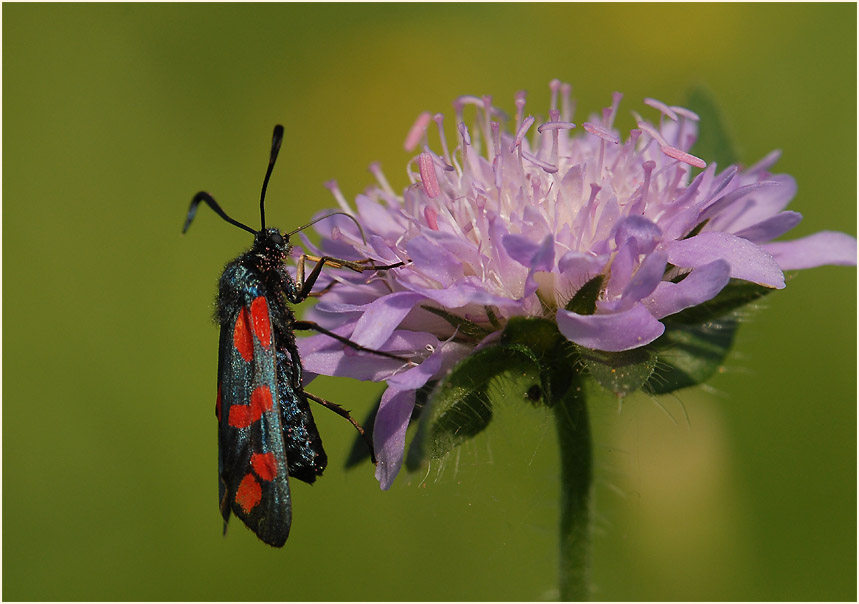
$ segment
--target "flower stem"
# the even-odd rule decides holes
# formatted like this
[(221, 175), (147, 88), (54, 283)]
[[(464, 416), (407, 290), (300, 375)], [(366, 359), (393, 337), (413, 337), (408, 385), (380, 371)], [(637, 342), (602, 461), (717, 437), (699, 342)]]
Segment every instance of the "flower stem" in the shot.
[(574, 382), (563, 397), (553, 405), (560, 447), (561, 463), (560, 571), (560, 600), (565, 601), (587, 601), (590, 595), (591, 529), (590, 523), (591, 511), (590, 506), (592, 479), (592, 455), (590, 430), (585, 395), (578, 382)]

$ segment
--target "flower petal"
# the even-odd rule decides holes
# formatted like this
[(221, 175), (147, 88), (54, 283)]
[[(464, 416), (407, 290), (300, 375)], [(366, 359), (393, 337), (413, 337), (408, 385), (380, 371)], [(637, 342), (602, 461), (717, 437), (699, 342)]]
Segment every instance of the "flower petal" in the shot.
[(416, 269), (445, 287), (463, 276), (463, 265), (461, 260), (448, 250), (423, 236), (418, 236), (407, 242), (406, 249)]
[(623, 308), (627, 308), (651, 293), (660, 283), (664, 274), (667, 261), (667, 254), (661, 251), (657, 251), (647, 256), (638, 269), (632, 277), (622, 293), (622, 299), (624, 303)]
[(405, 435), (415, 402), (416, 390), (399, 390), (390, 386), (382, 395), (378, 413), (375, 421), (373, 435), (377, 464), (375, 474), (382, 490), (388, 490), (402, 466), (405, 442)]
[(405, 435), (415, 402), (415, 392), (439, 371), (443, 358), (442, 349), (440, 345), (431, 356), (418, 366), (388, 380), (389, 386), (382, 397), (374, 425), (374, 445), (378, 463), (375, 474), (382, 490), (388, 490), (401, 467), (404, 455)]
[(477, 304), (482, 306), (521, 307), (521, 301), (495, 295), (487, 291), (485, 285), (472, 276), (466, 278), (444, 289), (430, 288), (400, 281), (400, 284), (414, 292), (418, 293), (446, 308), (460, 308), (469, 304)]
[(617, 313), (605, 314), (582, 315), (559, 308), (556, 317), (559, 329), (563, 335), (572, 341), (587, 348), (608, 351), (623, 351), (646, 345), (664, 333), (664, 326), (652, 316), (641, 303), (636, 303), (631, 309)]
[(772, 255), (783, 270), (792, 270), (809, 268), (827, 265), (846, 265), (853, 266), (857, 264), (857, 242), (854, 237), (840, 232), (828, 231), (822, 231), (812, 235), (792, 241), (769, 243), (761, 246)]
[(618, 223), (615, 235), (615, 240), (619, 248), (624, 243), (631, 239), (636, 241), (637, 253), (646, 254), (651, 252), (662, 237), (662, 232), (660, 228), (650, 220), (642, 216), (633, 215), (626, 218)]
[(540, 246), (524, 235), (514, 234), (505, 234), (502, 239), (502, 244), (509, 257), (523, 266), (530, 268), (533, 258), (537, 253)]
[(712, 299), (726, 286), (730, 279), (730, 266), (725, 260), (719, 259), (694, 269), (680, 283), (674, 283), (666, 281), (660, 282), (653, 294), (641, 301), (655, 318), (659, 319)]
[(669, 262), (680, 267), (697, 268), (718, 259), (725, 259), (731, 267), (731, 277), (738, 278), (778, 289), (785, 288), (784, 277), (781, 269), (770, 253), (761, 247), (745, 239), (722, 232), (705, 232), (690, 238), (665, 244)]
[(383, 345), (403, 319), (412, 309), (415, 305), (426, 298), (421, 294), (410, 292), (398, 292), (380, 298), (367, 305), (363, 314), (358, 320), (354, 331), (351, 337), (352, 341), (364, 347), (375, 349)]
[(790, 211), (785, 211), (735, 233), (735, 235), (756, 243), (763, 243), (768, 242), (778, 237), (794, 228), (802, 219), (802, 215), (796, 212)]

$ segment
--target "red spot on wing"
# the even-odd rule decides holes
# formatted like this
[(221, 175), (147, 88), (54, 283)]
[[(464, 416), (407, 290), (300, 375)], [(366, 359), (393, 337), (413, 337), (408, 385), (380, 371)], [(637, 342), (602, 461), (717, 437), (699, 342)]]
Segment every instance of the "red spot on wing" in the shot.
[(235, 347), (246, 362), (250, 362), (253, 358), (253, 344), (252, 335), (249, 326), (249, 321), (247, 309), (243, 306), (239, 313), (234, 327), (233, 338), (233, 342)]
[(273, 409), (273, 398), (270, 388), (266, 385), (261, 385), (254, 390), (251, 396), (251, 407), (254, 418), (254, 422), (261, 417), (263, 413)]
[(265, 385), (260, 385), (251, 393), (251, 400), (249, 405), (234, 405), (230, 407), (228, 424), (236, 428), (247, 428), (253, 423), (261, 418), (263, 414), (273, 408), (273, 400), (271, 391), (269, 387)]
[(215, 410), (218, 421), (220, 424), (221, 418), (222, 400), (222, 396), (221, 392), (222, 392), (221, 384), (219, 384), (218, 387), (216, 402)]
[(261, 296), (253, 300), (251, 304), (251, 315), (254, 333), (264, 348), (268, 348), (271, 343), (271, 328), (267, 300)]
[(235, 428), (246, 428), (253, 423), (250, 406), (246, 405), (234, 405), (230, 407), (228, 421), (229, 425)]
[(262, 491), (261, 487), (252, 474), (248, 473), (243, 478), (238, 488), (235, 496), (235, 500), (241, 507), (245, 513), (250, 513), (256, 505), (260, 502), (262, 495)]
[(277, 476), (278, 464), (273, 452), (263, 454), (253, 454), (251, 457), (251, 464), (253, 469), (260, 478), (266, 481), (271, 481)]

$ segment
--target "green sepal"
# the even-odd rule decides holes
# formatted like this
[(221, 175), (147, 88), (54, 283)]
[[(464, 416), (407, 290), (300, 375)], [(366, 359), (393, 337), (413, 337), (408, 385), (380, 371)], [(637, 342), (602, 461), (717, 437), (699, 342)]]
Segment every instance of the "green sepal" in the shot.
[(596, 302), (601, 292), (605, 280), (605, 276), (600, 274), (587, 281), (574, 295), (564, 307), (568, 311), (574, 312), (580, 315), (593, 315), (596, 311)]
[(559, 400), (566, 392), (576, 371), (577, 357), (576, 346), (560, 333), (555, 322), (547, 319), (537, 318), (514, 317), (510, 319), (501, 339), (502, 344), (510, 346), (515, 344), (527, 348), (540, 366), (541, 387), (545, 394), (542, 402), (551, 405), (552, 401)]
[(666, 324), (666, 331), (660, 338), (648, 347), (656, 352), (658, 366), (646, 383), (646, 389), (654, 394), (666, 394), (676, 390), (701, 384), (718, 371), (731, 348), (738, 325), (736, 319), (721, 319), (698, 325), (687, 325), (680, 323)]
[(524, 347), (492, 345), (465, 358), (453, 368), (441, 382), (431, 396), (424, 411), (422, 420), (407, 457), (407, 467), (411, 469), (419, 466), (426, 457), (433, 458), (443, 457), (456, 446), (484, 430), (492, 418), (493, 412), (490, 390), (494, 381), (500, 379), (509, 380), (521, 387), (523, 399), (527, 399), (532, 386), (540, 381), (540, 372), (533, 356)]
[(713, 320), (719, 319), (738, 309), (751, 303), (775, 290), (750, 282), (733, 278), (715, 298), (696, 306), (684, 310), (663, 319), (663, 323), (680, 323), (688, 325), (701, 325)]
[(686, 107), (698, 114), (700, 119), (698, 139), (690, 151), (695, 155), (704, 159), (709, 163), (715, 161), (720, 170), (738, 162), (738, 156), (731, 138), (725, 126), (713, 95), (706, 88), (698, 86), (691, 91), (686, 102)]
[(657, 394), (664, 394), (703, 383), (720, 369), (732, 346), (739, 323), (736, 314), (737, 310), (757, 300), (774, 290), (747, 281), (732, 279), (715, 298), (698, 306), (692, 307), (663, 319), (666, 329), (665, 334), (645, 348), (654, 352), (658, 360), (657, 368), (645, 386), (648, 391)]
[(642, 388), (650, 380), (657, 363), (657, 355), (647, 347), (618, 352), (611, 352), (592, 350), (579, 347), (579, 353), (582, 364), (587, 369), (589, 376), (595, 380), (604, 388), (612, 392), (619, 397), (623, 397)]

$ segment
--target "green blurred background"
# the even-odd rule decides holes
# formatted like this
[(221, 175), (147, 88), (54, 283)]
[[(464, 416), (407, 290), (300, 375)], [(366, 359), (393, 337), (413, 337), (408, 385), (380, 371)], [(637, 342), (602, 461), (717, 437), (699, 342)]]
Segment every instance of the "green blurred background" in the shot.
[[(490, 431), (423, 476), (402, 476), (390, 492), (379, 492), (370, 466), (342, 471), (354, 431), (334, 414), (316, 411), (332, 464), (316, 486), (293, 483), (294, 529), (284, 550), (269, 549), (237, 522), (224, 539), (217, 509), (215, 393), (217, 330), (210, 320), (216, 280), (223, 264), (251, 243), (247, 235), (205, 210), (186, 237), (178, 235), (191, 196), (204, 187), (237, 219), (253, 224), (273, 124), (284, 122), (288, 136), (268, 192), (269, 223), (291, 229), (334, 202), (322, 182), (335, 177), (350, 199), (373, 181), (366, 166), (379, 159), (396, 189), (406, 185), (403, 139), (421, 110), (452, 112), (450, 102), (460, 94), (492, 94), (499, 106), (512, 111), (515, 90), (529, 90), (528, 111), (546, 114), (551, 78), (572, 82), (579, 120), (609, 103), (612, 90), (624, 91), (620, 126), (627, 131), (645, 96), (680, 105), (691, 87), (703, 83), (713, 92), (747, 165), (776, 147), (785, 151), (777, 169), (795, 175), (800, 191), (791, 207), (807, 216), (795, 235), (835, 228), (856, 234), (856, 5), (833, 5), (489, 5), (216, 5), (4, 4), (3, 28), (3, 598), (9, 600), (338, 600), (527, 600), (556, 598), (557, 457), (552, 424), (544, 413), (510, 406)], [(626, 400), (621, 413), (610, 399), (592, 400), (597, 470), (594, 597), (612, 600), (856, 600), (856, 271), (830, 266), (802, 273), (750, 315), (724, 373), (705, 387), (660, 400), (676, 423), (645, 395)], [(380, 390), (374, 385), (320, 378), (313, 390), (364, 415)]]

